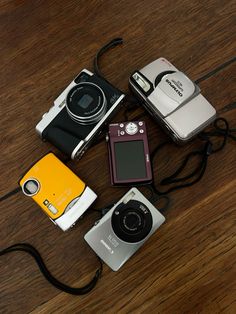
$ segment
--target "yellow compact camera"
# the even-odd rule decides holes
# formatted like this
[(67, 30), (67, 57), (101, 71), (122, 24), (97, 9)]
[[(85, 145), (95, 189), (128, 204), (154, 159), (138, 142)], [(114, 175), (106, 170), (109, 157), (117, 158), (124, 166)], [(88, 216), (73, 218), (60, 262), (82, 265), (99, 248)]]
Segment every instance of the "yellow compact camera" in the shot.
[(33, 199), (43, 210), (49, 217), (53, 223), (57, 225), (64, 231), (73, 226), (76, 222), (97, 198), (97, 195), (79, 178), (52, 153), (50, 153), (43, 157), (32, 166), (22, 178), (19, 183), (24, 194), (33, 198)]

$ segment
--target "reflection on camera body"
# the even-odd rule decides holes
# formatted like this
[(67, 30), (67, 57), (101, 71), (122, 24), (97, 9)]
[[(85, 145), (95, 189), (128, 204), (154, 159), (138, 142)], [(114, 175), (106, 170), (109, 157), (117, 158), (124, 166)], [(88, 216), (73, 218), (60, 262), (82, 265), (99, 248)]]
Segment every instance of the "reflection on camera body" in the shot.
[(116, 271), (128, 260), (161, 225), (165, 220), (164, 216), (158, 211), (138, 189), (132, 187), (114, 206), (84, 237), (87, 242), (100, 258), (110, 267), (115, 271)]
[(102, 128), (113, 116), (121, 103), (124, 96), (121, 92), (106, 81), (89, 71), (84, 69), (67, 87), (54, 102), (54, 106), (52, 106), (48, 112), (43, 115), (42, 120), (36, 125), (36, 130), (43, 140), (47, 140), (53, 144), (63, 152), (75, 159), (80, 158), (91, 143), (94, 138), (98, 135)]

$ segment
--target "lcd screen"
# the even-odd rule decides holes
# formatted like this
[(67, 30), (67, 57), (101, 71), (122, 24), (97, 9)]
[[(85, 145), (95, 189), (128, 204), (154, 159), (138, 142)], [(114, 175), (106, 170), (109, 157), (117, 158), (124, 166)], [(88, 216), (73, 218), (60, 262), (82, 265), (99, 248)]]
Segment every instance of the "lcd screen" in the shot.
[(120, 142), (114, 143), (115, 156), (116, 172), (116, 176), (118, 180), (141, 179), (146, 178), (147, 175), (146, 170), (145, 155), (144, 148), (144, 144), (142, 140), (135, 141), (130, 141)]

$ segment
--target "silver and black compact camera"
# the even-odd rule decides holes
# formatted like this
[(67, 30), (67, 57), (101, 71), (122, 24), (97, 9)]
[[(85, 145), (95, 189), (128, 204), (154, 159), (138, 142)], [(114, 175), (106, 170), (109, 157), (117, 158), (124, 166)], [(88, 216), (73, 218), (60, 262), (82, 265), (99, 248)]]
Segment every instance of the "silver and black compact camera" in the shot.
[(84, 238), (89, 245), (96, 253), (112, 270), (116, 271), (129, 259), (160, 226), (165, 220), (164, 216), (156, 209), (138, 189), (132, 188), (120, 199), (106, 215), (102, 217), (100, 221), (96, 223), (94, 227), (86, 234)]
[(173, 139), (178, 143), (185, 143), (201, 131), (215, 119), (216, 115), (216, 111), (214, 108), (202, 95), (199, 87), (182, 72), (181, 72), (168, 61), (163, 58), (159, 58), (138, 71), (135, 71), (131, 76), (129, 81), (131, 89), (137, 96), (143, 100), (145, 107), (149, 112), (162, 126)]
[(54, 102), (54, 106), (52, 106), (48, 112), (43, 115), (42, 120), (36, 125), (36, 130), (43, 139), (50, 142), (73, 159), (80, 158), (91, 143), (94, 138), (98, 135), (104, 125), (112, 118), (122, 101), (125, 95), (102, 78), (85, 69), (80, 72), (80, 73), (65, 89)]

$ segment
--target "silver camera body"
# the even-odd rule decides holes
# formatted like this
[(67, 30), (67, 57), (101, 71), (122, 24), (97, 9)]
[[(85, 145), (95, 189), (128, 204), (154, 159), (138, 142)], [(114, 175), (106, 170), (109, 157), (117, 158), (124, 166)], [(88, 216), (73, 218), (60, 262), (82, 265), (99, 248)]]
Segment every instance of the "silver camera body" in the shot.
[(129, 81), (131, 89), (137, 96), (143, 100), (145, 107), (149, 112), (161, 125), (173, 139), (176, 142), (181, 144), (187, 142), (200, 132), (216, 118), (216, 111), (212, 105), (202, 95), (199, 87), (182, 72), (181, 72), (167, 60), (164, 58), (159, 58), (138, 71), (135, 71), (131, 76)]
[(84, 238), (89, 245), (95, 252), (112, 270), (117, 271), (144, 243), (160, 226), (165, 221), (165, 217), (158, 211), (138, 189), (132, 188), (113, 206), (111, 210), (96, 223), (93, 228), (88, 231)]

